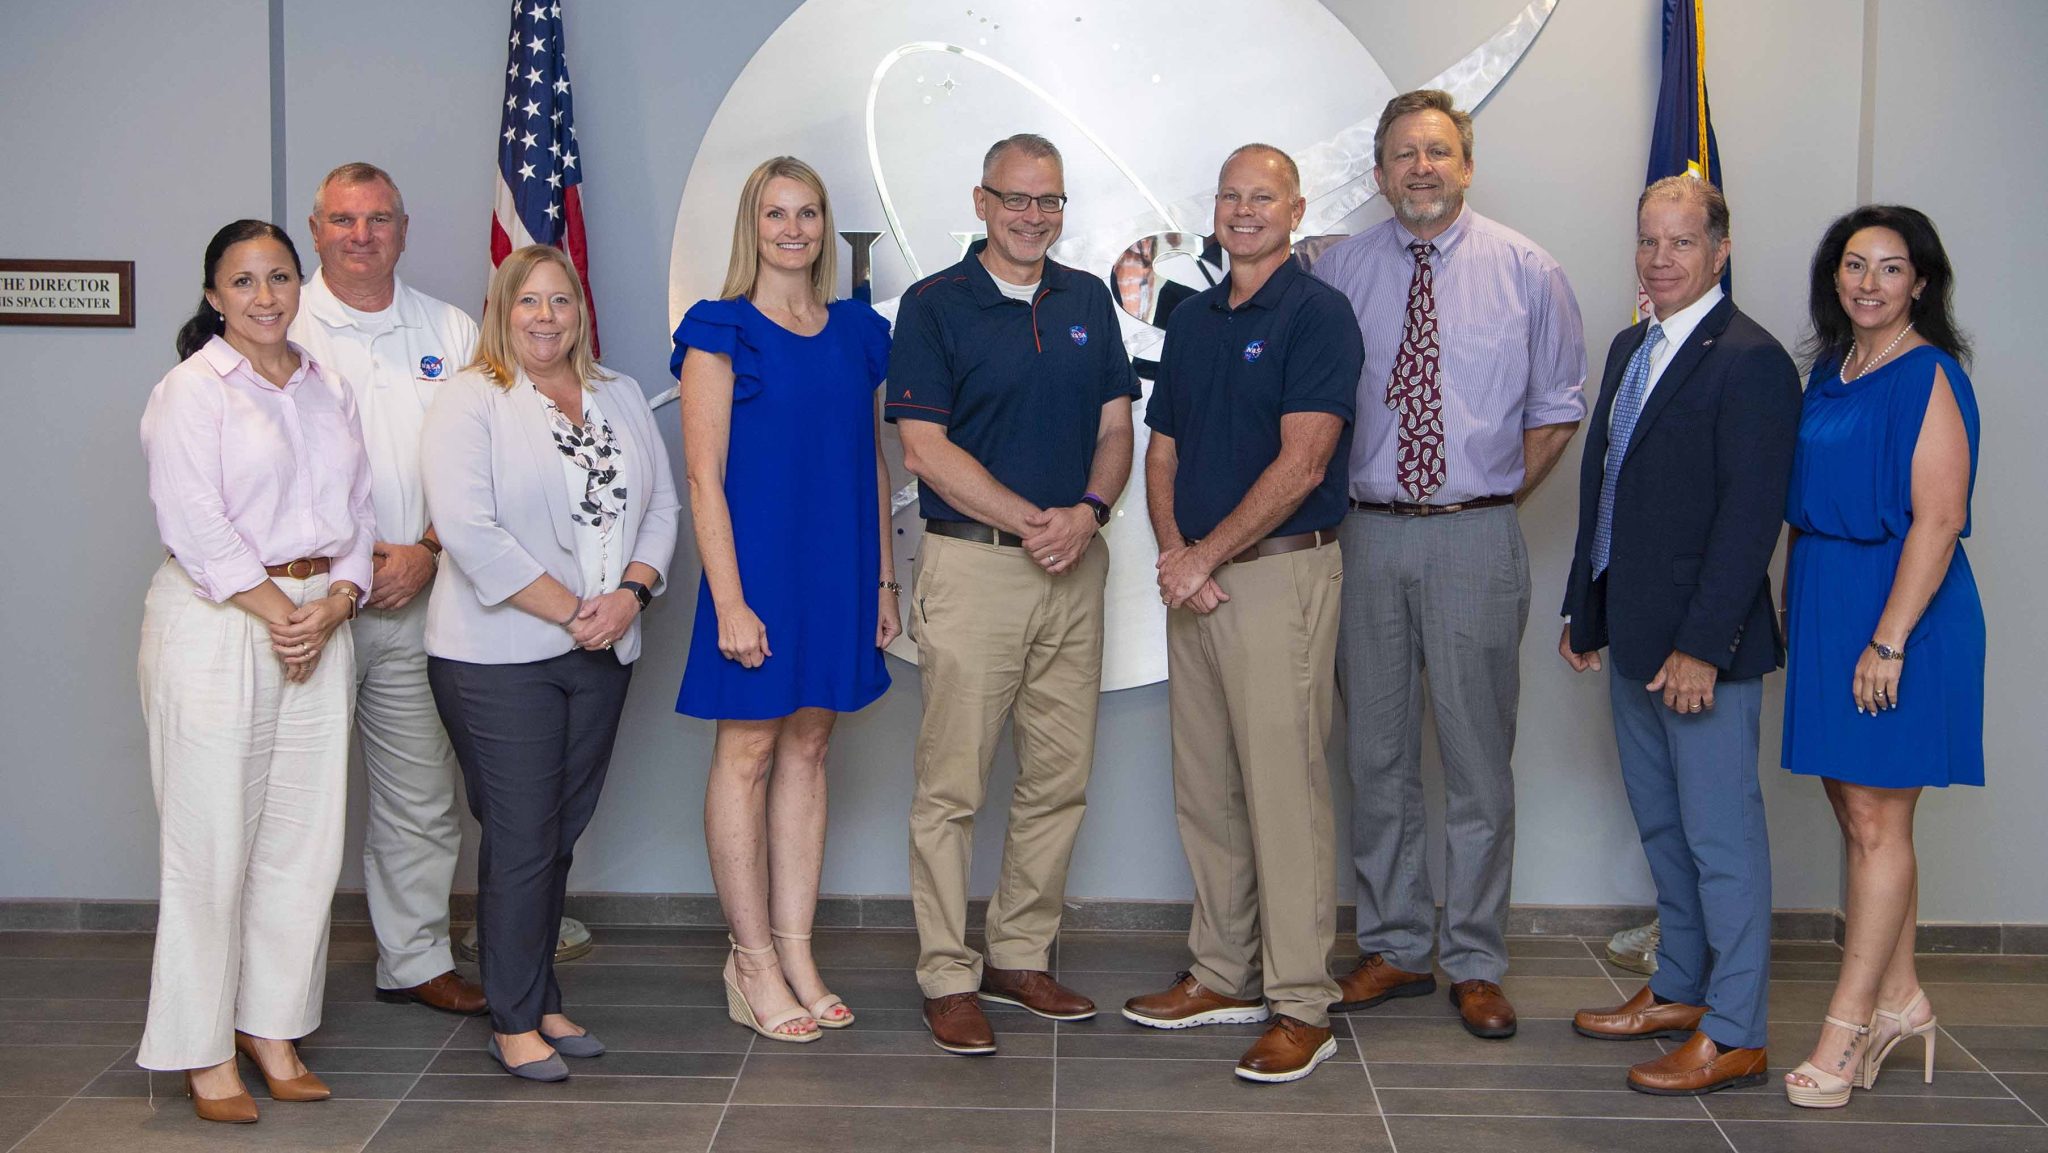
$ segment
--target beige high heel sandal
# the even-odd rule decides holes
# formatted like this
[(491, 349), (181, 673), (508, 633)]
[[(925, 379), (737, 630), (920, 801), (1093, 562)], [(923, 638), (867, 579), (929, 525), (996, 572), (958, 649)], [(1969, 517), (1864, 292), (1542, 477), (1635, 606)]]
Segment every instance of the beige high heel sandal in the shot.
[(1916, 989), (1914, 996), (1905, 1006), (1896, 1012), (1879, 1007), (1875, 1016), (1894, 1021), (1901, 1031), (1886, 1041), (1881, 1050), (1874, 1045), (1867, 1047), (1859, 1070), (1858, 1087), (1868, 1089), (1873, 1087), (1884, 1062), (1900, 1043), (1910, 1037), (1924, 1037), (1923, 1082), (1931, 1084), (1934, 1072), (1936, 1017), (1931, 1014), (1928, 1020), (1917, 1026), (1907, 1026), (1906, 1018), (1920, 1005), (1926, 1002), (1924, 990)]
[[(1846, 1079), (1820, 1069), (1810, 1061), (1804, 1061), (1789, 1074), (1784, 1083), (1787, 1099), (1794, 1105), (1809, 1108), (1838, 1108), (1846, 1105), (1861, 1076), (1860, 1064), (1851, 1069), (1851, 1076)], [(1857, 1037), (1867, 1037), (1871, 1031), (1870, 1025), (1856, 1025), (1831, 1016), (1824, 1016), (1824, 1022), (1849, 1031)], [(1802, 1076), (1813, 1082), (1812, 1086), (1801, 1085), (1789, 1080), (1793, 1076)]]
[(805, 1043), (818, 1040), (821, 1035), (814, 1019), (811, 1029), (794, 1033), (776, 1032), (780, 1026), (810, 1017), (801, 1007), (778, 1014), (763, 1023), (758, 1017), (739, 986), (737, 975), (739, 968), (751, 972), (780, 971), (779, 961), (772, 960), (768, 965), (743, 966), (738, 963), (741, 957), (775, 957), (774, 945), (757, 948), (741, 947), (729, 933), (728, 938), (732, 948), (723, 973), (730, 1018), (767, 1039), (780, 1042)]
[[(828, 992), (808, 1008), (809, 1014), (821, 1028), (836, 1029), (848, 1027), (855, 1022), (855, 1016), (840, 997)], [(775, 938), (809, 942), (812, 934), (787, 932), (771, 928), (771, 936)], [(839, 1010), (842, 1015), (833, 1015), (833, 1009)]]

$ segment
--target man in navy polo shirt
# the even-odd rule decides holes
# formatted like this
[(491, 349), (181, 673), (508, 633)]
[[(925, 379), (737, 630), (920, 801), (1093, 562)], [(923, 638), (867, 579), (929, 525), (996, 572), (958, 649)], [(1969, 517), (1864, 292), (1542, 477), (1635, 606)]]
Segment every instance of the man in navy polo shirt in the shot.
[[(1132, 454), (1131, 401), (1139, 394), (1107, 287), (1099, 280), (1046, 259), (1064, 220), (1063, 166), (1057, 149), (1042, 137), (1022, 133), (989, 149), (972, 201), (989, 234), (958, 263), (904, 293), (891, 351), (886, 417), (898, 425), (907, 467), (919, 479), (926, 532), (916, 560), (910, 630), (920, 649), (924, 712), (916, 750), (917, 785), (911, 813), (911, 888), (921, 944), (917, 970), (927, 1024), (940, 1048), (962, 1054), (993, 1054), (996, 1042), (976, 994), (1061, 1021), (1091, 1017), (1094, 1003), (1050, 978), (1049, 957), (1060, 923), (1067, 867), (1085, 805), (1100, 688), (1107, 545), (1096, 537), (1128, 478)], [(987, 961), (965, 941), (973, 826), (1004, 720), (1012, 715), (1019, 766), (1000, 877), (986, 915)]]
[(1300, 270), (1289, 248), (1305, 208), (1295, 163), (1276, 147), (1251, 143), (1232, 152), (1219, 175), (1213, 231), (1231, 260), (1226, 281), (1182, 303), (1169, 320), (1161, 367), (1145, 416), (1152, 431), (1146, 461), (1149, 512), (1159, 548), (1159, 587), (1168, 611), (1169, 690), (1177, 819), (1196, 890), (1189, 944), (1194, 961), (1169, 989), (1127, 1001), (1124, 1016), (1159, 1029), (1274, 1020), (1236, 1066), (1237, 1076), (1262, 1083), (1305, 1078), (1336, 1050), (1327, 1010), (1339, 993), (1325, 966), (1335, 924), (1331, 801), (1325, 751), (1333, 714), (1336, 643), (1343, 570), (1335, 533), (1346, 512), (1344, 472), (1328, 464), (1346, 459), (1363, 345), (1344, 296)]

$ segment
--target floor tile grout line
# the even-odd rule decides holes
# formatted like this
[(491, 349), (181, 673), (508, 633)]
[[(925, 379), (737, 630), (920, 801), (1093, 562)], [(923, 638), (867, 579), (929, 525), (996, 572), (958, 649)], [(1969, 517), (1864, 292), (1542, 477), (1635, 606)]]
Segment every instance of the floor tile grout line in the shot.
[(125, 1045), (121, 1052), (114, 1057), (111, 1062), (77, 1091), (64, 1097), (59, 1105), (8, 1147), (7, 1153), (13, 1153), (21, 1148), (42, 1128), (73, 1102), (91, 1099), (82, 1097), (83, 1090), (90, 1087), (92, 1083), (112, 1070), (128, 1053)]
[(748, 1060), (751, 1056), (760, 1039), (750, 1032), (747, 1049), (742, 1053), (740, 1063), (732, 1078), (733, 1083), (706, 1145), (706, 1153), (711, 1153), (722, 1129), (723, 1122), (729, 1113)]
[(1346, 1015), (1344, 1020), (1354, 1048), (1358, 1055), (1362, 1072), (1366, 1077), (1373, 1101), (1375, 1111), (1379, 1116), (1388, 1141), (1389, 1153), (1398, 1153), (1398, 1148), (1392, 1131), (1391, 1122), (1382, 1105), (1380, 1095), (1368, 1061), (1364, 1058), (1363, 1044), (1358, 1036), (1356, 1016)]
[(1966, 1046), (1949, 1032), (1946, 1026), (1937, 1025), (1938, 1033), (1949, 1037), (1950, 1043), (1972, 1060), (1978, 1064), (1979, 1068), (2033, 1116), (2038, 1121), (2048, 1126), (2048, 1119), (2044, 1119), (2041, 1113), (2011, 1088), (1998, 1073), (1992, 1070)]
[(449, 1046), (462, 1031), (467, 1021), (456, 1021), (448, 1034), (434, 1051), (392, 1107), (358, 1147), (359, 1153), (367, 1150), (412, 1092), (416, 1089), (439, 1058), (447, 1052)]

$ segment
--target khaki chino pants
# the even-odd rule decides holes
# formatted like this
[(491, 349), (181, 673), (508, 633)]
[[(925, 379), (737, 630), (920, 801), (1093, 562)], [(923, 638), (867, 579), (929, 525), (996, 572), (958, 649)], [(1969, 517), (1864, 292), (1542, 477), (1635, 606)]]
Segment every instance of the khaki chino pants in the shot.
[(1335, 540), (1321, 547), (1220, 566), (1213, 579), (1232, 598), (1206, 617), (1185, 608), (1168, 613), (1169, 693), (1177, 821), (1196, 890), (1189, 944), (1194, 975), (1205, 987), (1239, 999), (1266, 998), (1274, 1011), (1323, 1027), (1338, 991), (1326, 968), (1334, 931), (1333, 824), (1326, 746), (1332, 724), (1336, 649), (1343, 566)]
[(1068, 864), (1082, 817), (1093, 754), (1103, 644), (1103, 594), (1109, 560), (1106, 542), (1092, 540), (1084, 557), (1064, 575), (1048, 575), (1023, 550), (926, 534), (916, 560), (910, 628), (921, 653), (923, 716), (916, 749), (916, 789), (910, 816), (911, 889), (920, 942), (917, 978), (927, 998), (977, 990), (983, 959), (965, 943), (973, 830), (1004, 721), (1014, 715), (1014, 739), (1019, 765), (999, 879), (985, 916), (988, 962), (1002, 969), (1045, 969), (1059, 926)]

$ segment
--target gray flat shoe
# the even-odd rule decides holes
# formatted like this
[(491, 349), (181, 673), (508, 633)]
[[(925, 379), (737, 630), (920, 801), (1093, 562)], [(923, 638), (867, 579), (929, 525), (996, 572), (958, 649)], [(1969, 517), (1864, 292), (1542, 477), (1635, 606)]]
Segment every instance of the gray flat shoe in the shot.
[(488, 1052), (509, 1073), (516, 1077), (541, 1082), (558, 1082), (569, 1078), (569, 1071), (558, 1053), (541, 1060), (514, 1065), (507, 1061), (493, 1035), (488, 1044)]
[(594, 1058), (602, 1055), (607, 1051), (605, 1045), (592, 1034), (587, 1032), (579, 1035), (572, 1034), (556, 1037), (543, 1034), (543, 1038), (562, 1056), (574, 1058)]

